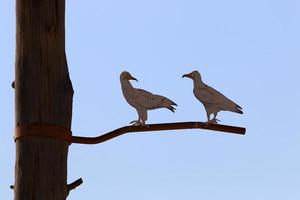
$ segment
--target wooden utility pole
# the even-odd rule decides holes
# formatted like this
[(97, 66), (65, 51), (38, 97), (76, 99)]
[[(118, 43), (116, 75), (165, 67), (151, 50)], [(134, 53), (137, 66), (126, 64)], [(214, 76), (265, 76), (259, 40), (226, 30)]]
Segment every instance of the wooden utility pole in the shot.
[(144, 127), (126, 126), (94, 138), (88, 137), (72, 136), (71, 131), (72, 109), (73, 90), (71, 81), (69, 77), (67, 62), (65, 52), (65, 0), (16, 0), (16, 5), (17, 19), (15, 80), (12, 86), (15, 88), (15, 99), (16, 129), (15, 133), (16, 151), (15, 178), (15, 184), (10, 188), (14, 189), (14, 200), (65, 200), (71, 190), (75, 188), (82, 183), (81, 179), (67, 185), (67, 165), (68, 147), (70, 143), (89, 144), (98, 144), (127, 133), (134, 133), (150, 131), (158, 131), (188, 129), (204, 129), (234, 133), (241, 134), (245, 134), (246, 128), (214, 124), (206, 124), (202, 122), (184, 122), (157, 124), (150, 124)]
[[(69, 76), (65, 52), (65, 0), (16, 0), (16, 24), (17, 28), (16, 39), (16, 55), (15, 78), (14, 86), (15, 88), (15, 100), (16, 128), (20, 129), (23, 135), (33, 132), (38, 132), (39, 136), (20, 137), (16, 142), (15, 182), (14, 187), (15, 200), (65, 200), (68, 193), (67, 178), (67, 168), (68, 142), (61, 140), (42, 136), (54, 130), (56, 125), (67, 130), (71, 128), (73, 88)], [(40, 128), (39, 124), (47, 129)]]

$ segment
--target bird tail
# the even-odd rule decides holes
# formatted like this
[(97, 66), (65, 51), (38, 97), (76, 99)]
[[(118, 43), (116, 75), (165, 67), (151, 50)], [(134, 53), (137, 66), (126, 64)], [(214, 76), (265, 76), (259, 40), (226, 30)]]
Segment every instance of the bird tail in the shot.
[(243, 114), (242, 107), (237, 104), (231, 100), (225, 97), (226, 99), (223, 105), (221, 106), (223, 107), (222, 110), (227, 111), (235, 112), (236, 113)]
[(241, 114), (243, 114), (242, 107), (240, 107), (240, 106), (236, 104), (234, 112)]
[(166, 108), (173, 112), (175, 112), (176, 108), (171, 105), (172, 106), (170, 106)]
[(177, 106), (177, 104), (171, 100), (165, 97), (164, 96), (161, 106), (162, 107), (166, 108), (173, 112), (175, 112), (176, 108), (173, 106)]

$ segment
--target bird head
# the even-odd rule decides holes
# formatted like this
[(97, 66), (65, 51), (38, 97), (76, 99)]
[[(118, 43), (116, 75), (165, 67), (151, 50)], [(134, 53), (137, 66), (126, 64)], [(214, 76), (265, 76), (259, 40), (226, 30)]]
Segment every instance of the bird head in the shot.
[(194, 80), (196, 78), (200, 78), (201, 80), (201, 76), (199, 72), (195, 70), (195, 71), (192, 72), (188, 74), (184, 74), (182, 77), (182, 78), (186, 77)]
[(120, 79), (123, 80), (129, 80), (127, 81), (132, 80), (139, 81), (128, 72), (127, 71), (123, 71), (120, 76)]

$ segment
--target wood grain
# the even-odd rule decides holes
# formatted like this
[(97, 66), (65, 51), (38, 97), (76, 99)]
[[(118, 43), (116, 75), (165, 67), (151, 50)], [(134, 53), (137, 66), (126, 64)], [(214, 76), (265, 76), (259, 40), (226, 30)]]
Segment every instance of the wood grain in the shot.
[[(70, 128), (72, 116), (72, 105), (73, 91), (71, 82), (69, 76), (65, 52), (65, 31), (64, 26), (65, 0), (16, 0), (16, 6), (17, 20), (16, 45), (15, 88), (15, 101), (16, 127), (34, 123), (47, 123)], [(51, 138), (35, 137), (25, 137), (16, 141), (16, 164), (15, 169), (14, 200), (61, 200), (66, 199), (67, 193), (67, 166), (68, 142)]]

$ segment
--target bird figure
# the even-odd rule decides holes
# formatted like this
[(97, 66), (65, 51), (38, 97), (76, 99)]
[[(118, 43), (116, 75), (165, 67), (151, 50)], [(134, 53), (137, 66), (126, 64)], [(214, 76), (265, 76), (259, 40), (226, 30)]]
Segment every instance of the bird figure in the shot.
[(132, 76), (129, 72), (125, 71), (121, 73), (120, 78), (121, 85), (122, 89), (122, 92), (125, 98), (129, 105), (130, 105), (136, 109), (138, 115), (138, 119), (130, 122), (130, 124), (132, 124), (138, 126), (146, 126), (147, 115), (147, 111), (156, 109), (161, 108), (166, 108), (173, 112), (177, 109), (173, 106), (177, 106), (178, 105), (166, 97), (159, 95), (153, 94), (147, 91), (141, 89), (135, 88), (131, 85), (130, 80), (133, 80), (138, 81), (137, 79)]
[[(204, 105), (206, 112), (207, 116), (207, 120), (206, 125), (210, 123), (218, 123), (219, 120), (216, 117), (219, 111), (229, 111), (241, 114), (243, 114), (242, 108), (234, 102), (215, 89), (209, 86), (202, 81), (200, 73), (198, 71), (194, 71), (186, 75), (185, 73), (182, 77), (182, 78), (186, 77), (192, 79), (193, 81), (194, 87), (193, 92), (196, 98)], [(211, 114), (214, 114), (213, 119), (210, 119)]]

